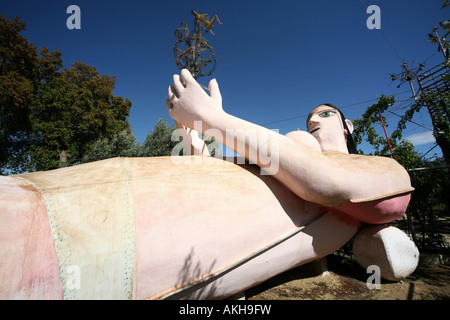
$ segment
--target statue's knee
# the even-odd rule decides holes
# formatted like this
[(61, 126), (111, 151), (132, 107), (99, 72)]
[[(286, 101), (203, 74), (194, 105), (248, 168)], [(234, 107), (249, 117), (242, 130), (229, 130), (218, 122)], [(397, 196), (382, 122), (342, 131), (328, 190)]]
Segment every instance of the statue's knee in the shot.
[(362, 229), (356, 236), (353, 245), (353, 252), (357, 261), (362, 267), (366, 269), (370, 266), (374, 265), (380, 267), (381, 277), (387, 280), (395, 281), (399, 281), (407, 277), (414, 272), (418, 264), (419, 258), (419, 251), (414, 243), (404, 232), (397, 228), (385, 225), (370, 225)]

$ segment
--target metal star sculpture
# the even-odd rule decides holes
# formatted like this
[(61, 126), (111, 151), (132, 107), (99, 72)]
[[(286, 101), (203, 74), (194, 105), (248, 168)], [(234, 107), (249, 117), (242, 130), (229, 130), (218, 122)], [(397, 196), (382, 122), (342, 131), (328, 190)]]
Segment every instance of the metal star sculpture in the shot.
[(210, 21), (208, 14), (201, 14), (197, 11), (192, 10), (191, 12), (194, 16), (194, 30), (192, 34), (191, 33), (186, 22), (181, 22), (181, 28), (177, 28), (175, 31), (175, 35), (177, 39), (173, 47), (176, 63), (178, 69), (188, 69), (195, 79), (204, 76), (210, 76), (215, 70), (217, 62), (215, 56), (214, 49), (203, 36), (203, 33), (209, 33), (215, 35), (212, 30), (215, 21), (222, 25), (222, 23), (216, 14)]

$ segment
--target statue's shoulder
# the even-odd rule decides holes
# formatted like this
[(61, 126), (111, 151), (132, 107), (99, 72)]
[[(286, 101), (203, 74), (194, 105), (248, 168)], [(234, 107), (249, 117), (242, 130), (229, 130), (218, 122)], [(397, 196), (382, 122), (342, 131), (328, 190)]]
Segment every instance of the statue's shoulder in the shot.
[(377, 172), (381, 170), (384, 171), (388, 170), (405, 171), (405, 169), (394, 159), (386, 157), (381, 156), (377, 156), (358, 154), (348, 154), (336, 151), (323, 151), (322, 154), (328, 158), (333, 159), (339, 162), (339, 164), (344, 165), (352, 166), (356, 165), (360, 168), (368, 169), (370, 173), (371, 172)]
[(353, 177), (352, 181), (352, 185), (347, 187), (352, 190), (351, 202), (362, 202), (385, 198), (391, 196), (407, 193), (415, 190), (411, 185), (410, 177), (405, 168), (399, 164), (396, 160), (388, 157), (364, 155), (360, 154), (346, 154), (341, 152), (331, 151), (325, 151), (321, 153), (326, 157), (333, 160), (336, 165), (344, 169), (342, 172)]
[(316, 151), (321, 152), (321, 148), (319, 142), (309, 133), (305, 131), (296, 130), (298, 131), (293, 131), (286, 134), (285, 136), (291, 139), (295, 142), (301, 144), (310, 148)]

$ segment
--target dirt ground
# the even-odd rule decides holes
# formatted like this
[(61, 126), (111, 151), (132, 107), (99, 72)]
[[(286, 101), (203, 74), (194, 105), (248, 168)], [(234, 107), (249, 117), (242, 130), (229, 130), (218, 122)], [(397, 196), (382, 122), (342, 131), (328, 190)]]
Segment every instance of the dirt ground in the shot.
[(400, 282), (381, 281), (381, 289), (368, 289), (366, 281), (370, 275), (353, 260), (341, 258), (337, 255), (327, 256), (328, 273), (321, 274), (317, 263), (313, 263), (293, 269), (251, 289), (246, 292), (246, 299), (251, 300), (450, 300), (450, 266), (441, 264), (421, 263), (412, 275)]
[[(249, 300), (450, 300), (450, 254), (449, 250), (450, 238), (450, 215), (437, 215), (437, 230), (445, 239), (446, 247), (445, 254), (441, 255), (441, 261), (424, 259), (432, 257), (436, 259), (437, 255), (422, 249), (418, 267), (410, 276), (399, 282), (393, 282), (381, 280), (381, 289), (369, 289), (367, 285), (368, 277), (372, 275), (367, 273), (351, 256), (339, 254), (333, 254), (326, 257), (327, 272), (323, 273), (324, 268), (320, 266), (320, 262), (313, 262), (286, 272), (246, 291), (245, 298)], [(417, 225), (415, 230), (419, 230)]]

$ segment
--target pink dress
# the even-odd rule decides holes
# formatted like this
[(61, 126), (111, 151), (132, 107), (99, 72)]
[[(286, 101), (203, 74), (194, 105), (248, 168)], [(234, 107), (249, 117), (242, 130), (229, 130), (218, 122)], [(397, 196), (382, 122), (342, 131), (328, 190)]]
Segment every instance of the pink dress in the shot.
[(333, 212), (341, 216), (344, 215), (348, 215), (363, 222), (371, 224), (382, 224), (391, 222), (402, 217), (406, 211), (408, 205), (411, 197), (411, 193), (405, 193), (407, 194), (396, 195), (380, 199), (356, 203), (349, 202), (341, 206), (333, 207), (321, 206), (324, 210)]

